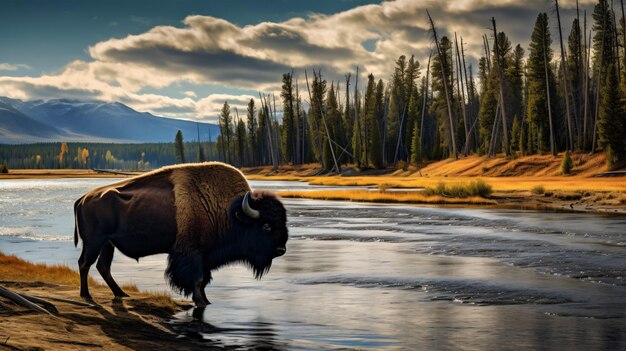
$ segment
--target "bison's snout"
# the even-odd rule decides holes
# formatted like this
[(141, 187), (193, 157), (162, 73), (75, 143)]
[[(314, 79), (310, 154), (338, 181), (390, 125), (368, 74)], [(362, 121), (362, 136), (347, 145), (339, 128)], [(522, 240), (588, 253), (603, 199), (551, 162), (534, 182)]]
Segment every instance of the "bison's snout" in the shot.
[(277, 257), (280, 256), (284, 255), (286, 252), (286, 248), (282, 247), (280, 247), (276, 249), (276, 253)]

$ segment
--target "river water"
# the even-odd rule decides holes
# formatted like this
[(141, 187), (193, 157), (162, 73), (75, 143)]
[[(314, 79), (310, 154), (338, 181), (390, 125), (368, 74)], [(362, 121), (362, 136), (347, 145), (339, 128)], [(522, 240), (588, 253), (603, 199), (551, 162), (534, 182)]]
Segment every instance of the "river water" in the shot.
[[(213, 304), (203, 311), (180, 312), (170, 323), (186, 337), (203, 339), (208, 345), (288, 350), (331, 349), (517, 350), (522, 349), (575, 350), (626, 349), (626, 217), (576, 213), (494, 209), (385, 205), (287, 199), (290, 235), (287, 254), (275, 260), (270, 273), (258, 282), (244, 266), (231, 266), (216, 273), (206, 293)], [(0, 180), (0, 250), (32, 261), (65, 264), (75, 267), (80, 251), (73, 246), (73, 201), (90, 188), (115, 181), (110, 179), (54, 179), (50, 180)], [(142, 290), (168, 291), (163, 275), (166, 255), (147, 257), (137, 263), (117, 253), (113, 266), (113, 276), (121, 283), (136, 283)], [(304, 182), (252, 182), (252, 188), (279, 189), (311, 189)], [(92, 274), (99, 279), (94, 267)]]

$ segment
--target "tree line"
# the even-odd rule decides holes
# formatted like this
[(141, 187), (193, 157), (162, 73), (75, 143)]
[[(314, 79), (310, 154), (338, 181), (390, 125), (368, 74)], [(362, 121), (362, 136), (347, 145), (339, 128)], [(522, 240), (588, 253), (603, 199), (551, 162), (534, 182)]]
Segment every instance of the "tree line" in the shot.
[[(626, 159), (626, 33), (622, 0), (619, 28), (611, 1), (599, 0), (595, 6), (588, 26), (586, 11), (577, 10), (568, 38), (563, 37), (558, 0), (555, 0), (555, 18), (550, 19), (545, 12), (537, 15), (527, 52), (520, 44), (513, 45), (505, 32), (498, 31), (496, 19), (492, 18), (490, 31), (483, 36), (484, 51), (476, 69), (466, 62), (463, 36), (439, 36), (434, 21), (428, 13), (434, 47), (424, 67), (414, 56), (401, 56), (396, 60), (393, 73), (386, 82), (370, 73), (366, 82), (359, 82), (358, 66), (354, 78), (348, 73), (343, 81), (326, 81), (321, 71), (305, 72), (305, 82), (298, 82), (293, 72), (283, 74), (280, 96), (259, 94), (260, 107), (251, 98), (245, 116), (241, 116), (225, 101), (219, 119), (221, 134), (216, 141), (220, 159), (239, 166), (291, 164), (318, 162), (327, 170), (340, 170), (341, 165), (354, 164), (360, 168), (378, 168), (419, 163), (425, 160), (436, 160), (473, 154), (494, 156), (500, 154), (514, 156), (572, 151), (605, 152), (610, 165), (621, 163)], [(549, 20), (557, 21), (559, 60), (554, 58)]]
[(45, 143), (10, 145), (0, 145), (0, 165), (4, 165), (10, 169), (56, 169), (61, 168), (88, 169), (92, 168), (103, 169), (148, 170), (185, 161), (197, 162), (209, 159), (218, 160), (217, 150), (215, 142), (211, 143), (194, 141), (183, 143), (184, 159), (180, 160), (180, 154), (175, 152), (175, 143), (156, 143), (134, 144), (100, 143)]

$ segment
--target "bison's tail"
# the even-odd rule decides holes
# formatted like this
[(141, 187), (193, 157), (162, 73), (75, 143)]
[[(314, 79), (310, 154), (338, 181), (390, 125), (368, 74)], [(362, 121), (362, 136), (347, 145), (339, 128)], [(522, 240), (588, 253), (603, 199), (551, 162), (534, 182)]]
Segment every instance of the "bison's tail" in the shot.
[(77, 246), (80, 235), (78, 221), (78, 211), (82, 198), (76, 201), (74, 205), (75, 229), (74, 227), (74, 242), (76, 248)]

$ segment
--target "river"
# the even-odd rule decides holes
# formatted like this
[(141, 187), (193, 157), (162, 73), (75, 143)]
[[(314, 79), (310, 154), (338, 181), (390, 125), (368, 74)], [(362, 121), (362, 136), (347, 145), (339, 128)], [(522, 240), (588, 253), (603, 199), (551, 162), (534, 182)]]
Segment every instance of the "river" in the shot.
[[(290, 234), (286, 255), (275, 260), (270, 273), (261, 280), (255, 280), (244, 266), (231, 266), (216, 273), (206, 292), (212, 304), (203, 311), (182, 311), (171, 320), (173, 327), (185, 336), (203, 339), (209, 345), (288, 350), (337, 349), (511, 350), (528, 349), (564, 350), (625, 349), (626, 342), (626, 217), (576, 213), (501, 209), (385, 205), (286, 199)], [(68, 265), (75, 268), (80, 249), (73, 246), (73, 201), (90, 188), (116, 181), (111, 179), (52, 179), (48, 180), (0, 180), (0, 250), (32, 261)], [(169, 291), (163, 276), (166, 255), (147, 257), (137, 263), (117, 253), (113, 265), (113, 275), (120, 283), (133, 283), (146, 290)], [(251, 181), (252, 188), (279, 189), (311, 189), (306, 183)], [(94, 267), (91, 275), (99, 279)]]

